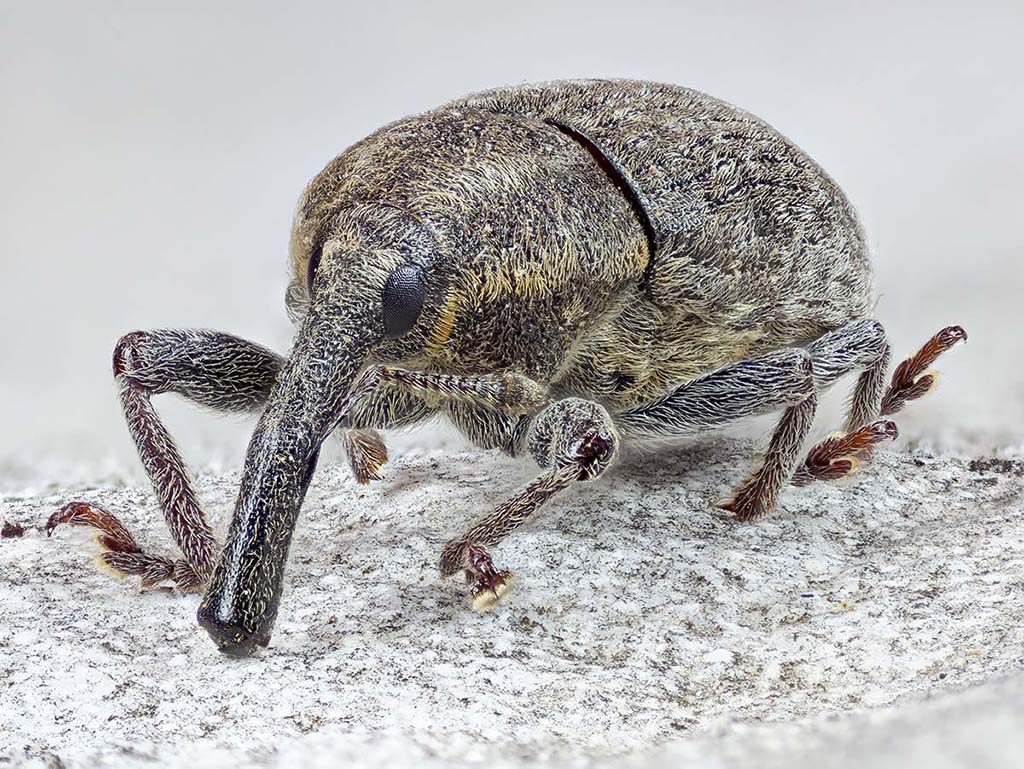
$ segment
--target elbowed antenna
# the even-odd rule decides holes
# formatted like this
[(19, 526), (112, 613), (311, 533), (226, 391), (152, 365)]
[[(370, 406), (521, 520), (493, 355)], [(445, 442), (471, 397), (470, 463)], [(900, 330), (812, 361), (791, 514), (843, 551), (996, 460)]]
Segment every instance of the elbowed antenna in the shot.
[(248, 447), (239, 494), (223, 554), (208, 585), (197, 618), (224, 654), (247, 657), (259, 646), (266, 646), (276, 617), (290, 542), (304, 496), (316, 465), (321, 443), (336, 425), (346, 404), (348, 392), (370, 349), (379, 337), (371, 305), (356, 303), (341, 310), (319, 307), (315, 301), (302, 324), (291, 356), (273, 390)]

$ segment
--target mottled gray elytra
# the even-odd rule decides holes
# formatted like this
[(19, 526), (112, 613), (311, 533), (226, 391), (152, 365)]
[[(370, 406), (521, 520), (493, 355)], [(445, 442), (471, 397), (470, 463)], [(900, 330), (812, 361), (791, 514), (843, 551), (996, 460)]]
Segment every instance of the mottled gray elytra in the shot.
[[(386, 126), (339, 155), (309, 184), (299, 203), (291, 240), (292, 277), (286, 308), (299, 329), (289, 358), (220, 332), (166, 330), (128, 333), (114, 349), (114, 371), (128, 424), (182, 558), (146, 554), (113, 514), (95, 505), (71, 502), (50, 518), (49, 529), (66, 522), (99, 528), (104, 564), (151, 585), (169, 580), (181, 590), (205, 590), (198, 619), (224, 653), (243, 656), (270, 642), (291, 535), (324, 438), (339, 434), (357, 480), (375, 480), (388, 455), (377, 430), (406, 426), (443, 412), (475, 445), (533, 457), (542, 469), (537, 478), (442, 549), (441, 573), (468, 575), (474, 605), (482, 609), (507, 592), (509, 573), (494, 567), (489, 551), (560, 490), (597, 477), (613, 462), (622, 441), (651, 441), (700, 433), (762, 412), (783, 412), (762, 463), (721, 507), (748, 521), (769, 513), (785, 486), (842, 477), (871, 445), (897, 434), (889, 416), (933, 387), (935, 376), (925, 371), (940, 354), (967, 336), (957, 325), (941, 330), (885, 382), (891, 352), (882, 327), (871, 315), (875, 300), (864, 233), (852, 207), (834, 181), (808, 156), (764, 121), (717, 99), (686, 88), (636, 81), (586, 80), (511, 87), (476, 94)], [(180, 455), (151, 405), (152, 395), (172, 391), (210, 408), (262, 412), (247, 452), (234, 516), (222, 550), (206, 520)], [(822, 442), (799, 461), (819, 392), (847, 372), (859, 372), (843, 433)]]

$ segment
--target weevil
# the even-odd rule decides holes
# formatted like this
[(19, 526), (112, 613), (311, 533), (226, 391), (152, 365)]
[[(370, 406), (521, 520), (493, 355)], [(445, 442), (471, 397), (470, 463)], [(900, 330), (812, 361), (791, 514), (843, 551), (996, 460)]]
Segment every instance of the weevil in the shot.
[[(223, 653), (243, 657), (268, 644), (278, 608), (290, 539), (324, 439), (337, 432), (358, 481), (377, 480), (388, 453), (379, 432), (444, 415), (477, 446), (532, 457), (541, 469), (536, 478), (441, 549), (441, 575), (466, 574), (472, 600), (481, 608), (505, 594), (511, 574), (495, 565), (489, 552), (558, 492), (603, 475), (624, 444), (692, 436), (765, 412), (782, 412), (762, 461), (720, 506), (741, 520), (759, 519), (774, 508), (784, 487), (843, 477), (875, 443), (897, 435), (890, 416), (934, 386), (931, 363), (967, 335), (959, 325), (942, 329), (888, 377), (890, 346), (874, 311), (873, 279), (864, 233), (855, 211), (836, 183), (798, 147), (756, 116), (686, 87), (622, 80), (581, 80), (498, 88), (387, 125), (334, 158), (308, 185), (298, 204), (290, 244), (291, 279), (285, 303), (298, 332), (288, 358), (235, 336), (207, 330), (158, 330), (126, 334), (114, 347), (113, 370), (127, 425), (182, 557), (147, 554), (112, 513), (94, 504), (70, 502), (49, 518), (48, 531), (63, 523), (96, 527), (104, 564), (149, 586), (168, 581), (182, 591), (204, 591), (197, 618)], [(221, 551), (178, 451), (153, 407), (151, 397), (169, 391), (216, 410), (261, 412), (247, 451), (227, 542)], [(820, 391), (851, 371), (858, 373), (843, 430), (802, 454)]]

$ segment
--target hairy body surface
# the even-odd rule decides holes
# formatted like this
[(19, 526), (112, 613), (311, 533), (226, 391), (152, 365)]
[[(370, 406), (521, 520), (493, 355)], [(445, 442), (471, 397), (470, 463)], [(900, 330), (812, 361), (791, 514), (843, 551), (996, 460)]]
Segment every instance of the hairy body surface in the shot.
[[(379, 432), (443, 413), (477, 445), (531, 456), (542, 469), (535, 480), (443, 548), (441, 574), (466, 573), (479, 607), (505, 595), (509, 574), (494, 567), (488, 551), (559, 491), (597, 477), (616, 459), (621, 441), (687, 436), (767, 411), (783, 412), (762, 463), (722, 506), (746, 521), (769, 513), (785, 486), (841, 477), (870, 446), (897, 433), (887, 416), (930, 389), (936, 380), (926, 368), (966, 334), (956, 325), (942, 330), (885, 382), (891, 353), (883, 329), (871, 316), (875, 298), (865, 239), (854, 210), (835, 182), (793, 143), (756, 116), (689, 88), (635, 81), (585, 80), (503, 88), (470, 96), (385, 126), (332, 160), (303, 193), (293, 225), (287, 310), (299, 329), (288, 360), (249, 342), (214, 332), (139, 332), (126, 336), (115, 350), (115, 371), (129, 425), (184, 560), (146, 555), (109, 511), (71, 502), (49, 522), (89, 524), (103, 531), (104, 561), (119, 571), (206, 592), (198, 618), (224, 652), (243, 655), (268, 642), (277, 609), (290, 537), (324, 437), (337, 430), (359, 481), (376, 480), (388, 455)], [(229, 411), (265, 406), (248, 451), (236, 511), (220, 558), (179, 456), (148, 399), (167, 390)], [(858, 372), (844, 432), (820, 444), (800, 463), (800, 452), (814, 416), (817, 393), (848, 372)]]
[[(868, 317), (874, 302), (871, 273), (863, 232), (853, 209), (835, 182), (797, 147), (763, 121), (712, 97), (681, 87), (633, 81), (574, 81), (485, 92), (385, 127), (337, 158), (308, 187), (297, 216), (292, 252), (296, 290), (304, 292), (310, 253), (325, 240), (324, 230), (338, 210), (373, 199), (407, 211), (434, 233), (441, 247), (477, 255), (444, 303), (444, 323), (422, 364), (448, 368), (461, 361), (466, 374), (497, 362), (549, 381), (558, 391), (596, 399), (615, 408), (629, 407), (726, 363), (782, 347), (805, 343), (853, 319)], [(490, 338), (452, 331), (456, 323), (479, 329), (481, 318), (568, 291), (572, 294), (545, 322), (559, 329), (560, 344), (550, 350), (551, 362), (530, 359), (534, 338), (516, 350), (506, 317)], [(504, 360), (477, 361), (448, 340), (504, 352)], [(522, 195), (515, 208), (494, 211), (511, 186)], [(606, 288), (600, 295), (579, 296), (578, 288), (593, 289), (596, 276)], [(546, 332), (542, 326), (523, 332), (531, 338)]]

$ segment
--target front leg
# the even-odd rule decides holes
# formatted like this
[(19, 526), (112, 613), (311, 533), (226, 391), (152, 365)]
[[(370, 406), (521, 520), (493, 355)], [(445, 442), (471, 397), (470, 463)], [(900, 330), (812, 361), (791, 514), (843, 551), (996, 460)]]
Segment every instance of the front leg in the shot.
[(527, 436), (528, 449), (539, 465), (547, 469), (464, 534), (446, 545), (442, 553), (440, 568), (444, 578), (463, 569), (470, 585), (473, 607), (483, 611), (501, 598), (507, 591), (511, 573), (495, 567), (486, 548), (495, 545), (521, 526), (547, 501), (576, 482), (592, 480), (604, 472), (616, 456), (619, 439), (611, 418), (603, 407), (593, 402), (575, 398), (568, 398), (554, 403), (539, 413), (530, 426)]
[(444, 405), (456, 423), (477, 442), (517, 454), (525, 441), (538, 464), (549, 469), (498, 508), (493, 514), (444, 548), (441, 567), (443, 577), (464, 569), (472, 586), (473, 603), (478, 608), (485, 608), (506, 593), (510, 573), (495, 568), (486, 547), (494, 545), (525, 522), (541, 505), (577, 480), (589, 480), (600, 474), (613, 458), (619, 440), (611, 419), (604, 408), (595, 403), (572, 398), (552, 403), (547, 387), (513, 371), (471, 376), (414, 371), (388, 366), (371, 366), (353, 383), (342, 409), (341, 427), (352, 430), (348, 437), (354, 467), (362, 466), (364, 456), (382, 455), (383, 443), (365, 428), (380, 421), (367, 419), (368, 404), (376, 403), (379, 410), (399, 395), (414, 397), (435, 408)]
[(503, 413), (535, 413), (551, 401), (547, 388), (526, 376), (513, 372), (503, 372), (468, 376), (408, 370), (390, 366), (370, 366), (351, 387), (347, 402), (343, 410), (346, 414), (345, 424), (351, 423), (352, 417), (368, 402), (386, 388), (402, 393), (415, 395), (435, 406), (457, 402)]
[(417, 393), (402, 391), (394, 388), (378, 387), (370, 391), (360, 390), (363, 394), (352, 402), (347, 414), (336, 432), (344, 450), (354, 477), (358, 483), (365, 484), (381, 478), (381, 469), (388, 459), (387, 447), (377, 430), (397, 429), (415, 424), (432, 416), (438, 410), (429, 404)]
[(141, 577), (144, 586), (170, 580), (182, 591), (198, 590), (208, 578), (219, 546), (203, 511), (183, 459), (151, 402), (153, 395), (174, 391), (201, 405), (218, 410), (240, 412), (253, 411), (265, 403), (284, 359), (259, 345), (224, 333), (202, 330), (165, 330), (127, 334), (116, 344), (112, 361), (119, 398), (130, 432), (173, 537), (185, 558), (175, 559), (145, 553), (118, 519), (103, 507), (79, 502), (68, 503), (50, 517), (47, 524), (48, 535), (60, 524), (85, 525), (100, 530), (101, 561), (117, 573)]
[(534, 413), (549, 401), (546, 388), (527, 377), (512, 372), (467, 376), (414, 371), (388, 366), (370, 366), (352, 386), (339, 431), (340, 439), (357, 482), (365, 484), (372, 480), (379, 480), (381, 468), (388, 458), (386, 446), (376, 430), (400, 427), (420, 421), (435, 413), (443, 403), (456, 421), (467, 410), (487, 420), (519, 421)]

